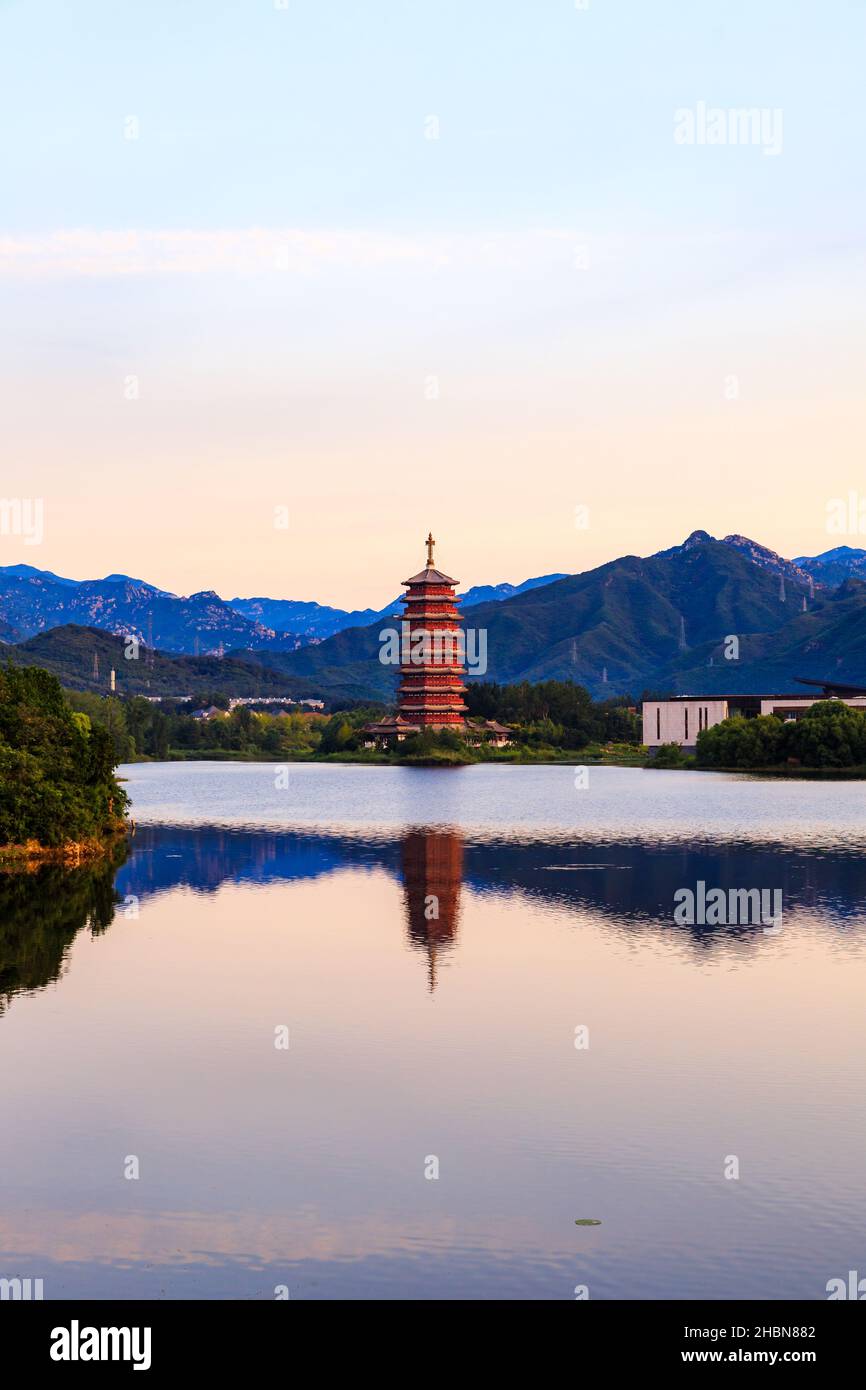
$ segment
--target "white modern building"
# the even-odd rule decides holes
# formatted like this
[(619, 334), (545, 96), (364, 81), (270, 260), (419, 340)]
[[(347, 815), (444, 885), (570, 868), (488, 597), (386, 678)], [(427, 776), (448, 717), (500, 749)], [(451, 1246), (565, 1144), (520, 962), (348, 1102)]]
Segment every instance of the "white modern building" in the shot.
[(651, 700), (643, 702), (643, 744), (651, 749), (674, 742), (686, 750), (694, 750), (700, 732), (736, 715), (751, 717), (774, 714), (786, 720), (797, 719), (818, 701), (829, 698), (840, 698), (846, 705), (866, 711), (866, 687), (826, 682), (802, 680), (801, 684), (819, 687), (821, 692), (811, 696), (799, 693), (775, 695), (752, 694), (710, 695), (678, 695), (662, 700)]

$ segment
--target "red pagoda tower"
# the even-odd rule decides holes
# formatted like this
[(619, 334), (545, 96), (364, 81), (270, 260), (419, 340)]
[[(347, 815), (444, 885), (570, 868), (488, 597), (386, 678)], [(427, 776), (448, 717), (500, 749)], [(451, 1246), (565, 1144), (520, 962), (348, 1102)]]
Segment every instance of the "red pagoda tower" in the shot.
[(402, 583), (408, 589), (403, 599), (406, 609), (402, 626), (400, 679), (397, 719), (421, 729), (463, 728), (467, 708), (462, 698), (465, 688), (463, 680), (462, 639), (455, 587), (458, 581), (433, 566), (434, 537), (428, 532), (426, 568)]
[(433, 566), (434, 540), (430, 532), (427, 539), (427, 565), (421, 572), (402, 582), (408, 589), (403, 599), (406, 609), (400, 626), (399, 651), (400, 681), (396, 714), (364, 727), (363, 733), (368, 736), (365, 746), (388, 745), (426, 729), (437, 731), (448, 728), (464, 735), (468, 727), (465, 722), (463, 644), (455, 587), (458, 581)]

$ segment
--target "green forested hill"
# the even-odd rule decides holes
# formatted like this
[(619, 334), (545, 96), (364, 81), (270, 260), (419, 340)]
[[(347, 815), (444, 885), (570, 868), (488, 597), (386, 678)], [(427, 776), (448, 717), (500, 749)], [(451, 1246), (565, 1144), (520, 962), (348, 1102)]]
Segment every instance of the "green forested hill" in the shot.
[[(117, 694), (190, 695), (201, 689), (218, 689), (231, 696), (267, 694), (317, 698), (309, 682), (273, 669), (275, 653), (244, 652), (223, 657), (174, 656), (154, 650), (149, 661), (147, 649), (140, 646), (138, 660), (125, 659), (126, 639), (97, 629), (72, 625), (52, 629), (17, 645), (0, 646), (0, 658), (21, 666), (37, 666), (53, 672), (67, 688), (107, 692), (111, 668), (115, 668)], [(97, 660), (97, 674), (94, 667), (94, 656)]]
[[(759, 688), (770, 668), (790, 686), (806, 653), (814, 666), (844, 650), (846, 633), (856, 638), (861, 620), (866, 624), (866, 589), (842, 601), (822, 590), (812, 597), (806, 583), (786, 582), (728, 545), (708, 539), (663, 555), (646, 558), (627, 556), (581, 575), (572, 576), (497, 603), (477, 605), (464, 611), (466, 624), (487, 631), (487, 678), (503, 682), (569, 679), (586, 686), (595, 697), (694, 682), (696, 669), (711, 671), (710, 656), (723, 661), (722, 646), (727, 635), (738, 635), (741, 646), (735, 689)], [(305, 675), (325, 689), (351, 693), (357, 697), (387, 697), (394, 687), (394, 671), (378, 662), (380, 622), (369, 627), (347, 631), (316, 646), (278, 655), (280, 667), (288, 673)], [(851, 662), (866, 680), (866, 635), (848, 649)], [(721, 682), (731, 679), (733, 663), (725, 662)], [(804, 597), (809, 611), (801, 614)]]
[(751, 633), (742, 637), (738, 661), (725, 660), (723, 642), (708, 642), (693, 650), (680, 654), (660, 676), (662, 683), (676, 693), (700, 690), (704, 693), (746, 693), (760, 690), (770, 693), (790, 693), (797, 689), (796, 678), (845, 680), (866, 685), (866, 583), (850, 578), (845, 584), (806, 611), (798, 610), (783, 627), (772, 633)]

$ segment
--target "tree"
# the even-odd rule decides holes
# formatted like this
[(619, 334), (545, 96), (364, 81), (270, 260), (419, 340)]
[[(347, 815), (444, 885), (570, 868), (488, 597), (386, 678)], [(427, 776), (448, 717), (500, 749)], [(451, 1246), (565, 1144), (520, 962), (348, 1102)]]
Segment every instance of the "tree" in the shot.
[(698, 734), (697, 760), (700, 766), (727, 768), (770, 768), (792, 760), (806, 767), (848, 767), (866, 764), (866, 715), (836, 699), (821, 699), (796, 720), (784, 721), (776, 715), (747, 719), (741, 716), (732, 717)]
[(325, 727), (318, 750), (323, 753), (340, 752), (355, 746), (355, 731), (347, 718), (343, 715), (338, 713), (331, 717)]
[(661, 744), (648, 764), (650, 768), (667, 769), (679, 769), (690, 765), (693, 759), (686, 755), (680, 745), (675, 743)]
[(726, 768), (753, 768), (773, 766), (783, 760), (784, 725), (776, 715), (752, 717), (734, 716), (698, 734), (696, 755), (699, 766)]
[(99, 838), (120, 827), (128, 799), (113, 775), (117, 760), (113, 738), (107, 729), (92, 722), (82, 711), (72, 712), (56, 677), (41, 669), (8, 667), (0, 672), (0, 845), (20, 845), (32, 840), (46, 847)]
[(794, 758), (807, 767), (850, 767), (866, 763), (866, 715), (836, 699), (819, 700), (797, 720), (784, 725), (784, 751), (788, 758)]

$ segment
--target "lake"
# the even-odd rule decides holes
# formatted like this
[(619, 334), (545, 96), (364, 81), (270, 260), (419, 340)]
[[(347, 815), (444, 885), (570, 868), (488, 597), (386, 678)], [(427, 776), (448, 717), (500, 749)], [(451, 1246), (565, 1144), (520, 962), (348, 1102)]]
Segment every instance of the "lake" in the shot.
[[(866, 991), (866, 785), (591, 767), (586, 787), (569, 766), (424, 769), (350, 766), (177, 763), (125, 767), (137, 830), (121, 865), (71, 873), (54, 867), (0, 881), (0, 1276), (43, 1278), (45, 1297), (307, 1299), (825, 1298), (827, 1280), (866, 1269), (863, 1002)], [(676, 921), (676, 895), (700, 885), (781, 893), (779, 921)]]

